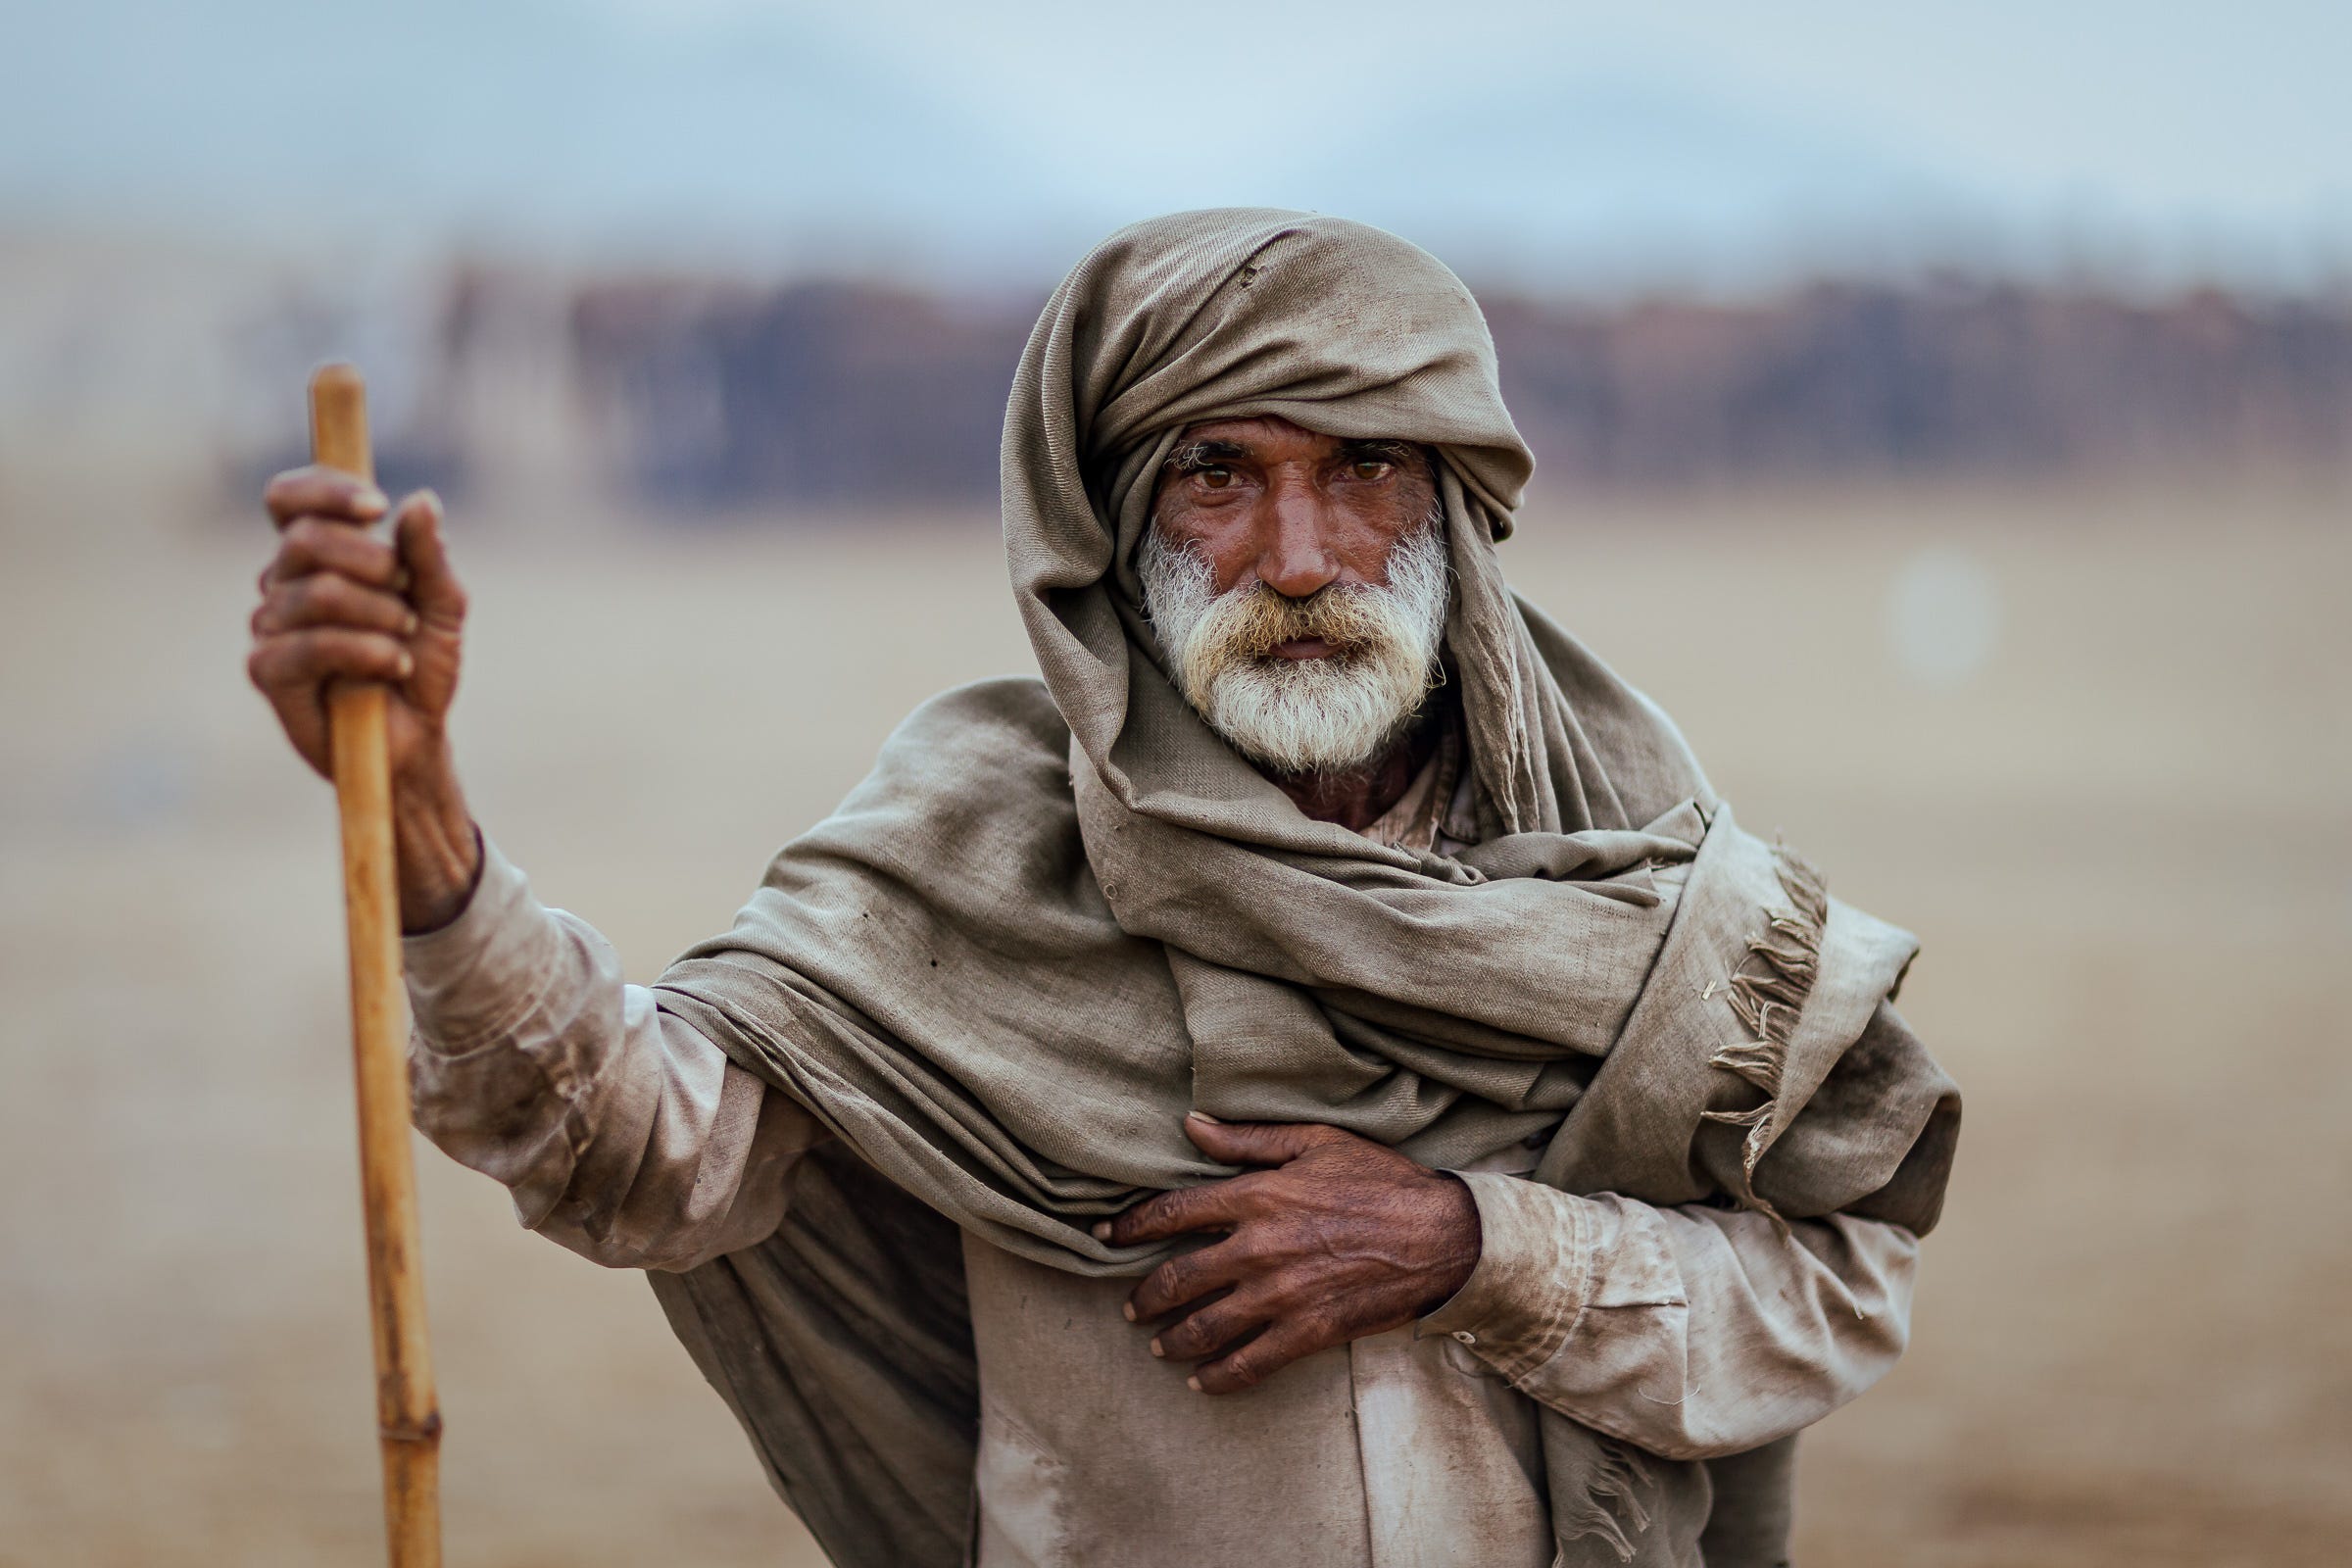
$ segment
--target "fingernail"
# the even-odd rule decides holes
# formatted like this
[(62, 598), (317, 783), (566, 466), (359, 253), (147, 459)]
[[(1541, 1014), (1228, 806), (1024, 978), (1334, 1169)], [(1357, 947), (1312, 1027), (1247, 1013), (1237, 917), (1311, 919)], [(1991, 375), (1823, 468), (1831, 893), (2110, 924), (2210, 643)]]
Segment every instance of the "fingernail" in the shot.
[(1225, 1125), (1220, 1119), (1199, 1109), (1188, 1112), (1191, 1118), (1206, 1124), (1220, 1126)]
[(390, 501), (383, 491), (371, 485), (354, 491), (352, 498), (352, 507), (358, 511), (380, 512), (388, 507)]
[(1137, 1312), (1132, 1302), (1122, 1302), (1122, 1312), (1128, 1322), (1137, 1322)]
[(1160, 1339), (1155, 1336), (1150, 1341), (1150, 1351), (1155, 1357), (1164, 1357), (1164, 1351)]
[(1187, 1376), (1187, 1387), (1196, 1393), (1202, 1392), (1200, 1383), (1198, 1376)]
[(1091, 1228), (1091, 1234), (1098, 1240), (1106, 1242), (1110, 1240), (1112, 1232), (1112, 1224), (1108, 1221), (1101, 1221), (1094, 1224)]
[(405, 680), (413, 674), (415, 666), (413, 657), (404, 651), (399, 655), (397, 666), (400, 677)]
[(404, 615), (403, 628), (403, 635), (412, 635), (418, 629), (419, 621), (416, 613), (412, 612)]

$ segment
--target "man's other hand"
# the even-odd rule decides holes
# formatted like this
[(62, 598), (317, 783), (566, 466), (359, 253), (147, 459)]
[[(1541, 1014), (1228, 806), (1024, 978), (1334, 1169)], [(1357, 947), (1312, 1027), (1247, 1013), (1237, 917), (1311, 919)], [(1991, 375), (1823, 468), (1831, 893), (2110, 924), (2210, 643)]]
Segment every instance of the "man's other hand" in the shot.
[(427, 491), (411, 495), (397, 508), (390, 539), (367, 531), (390, 506), (382, 492), (348, 473), (316, 466), (280, 472), (268, 485), (264, 502), (279, 530), (278, 550), (258, 580), (262, 600), (251, 617), (250, 677), (270, 704), (295, 752), (322, 777), (331, 773), (325, 692), (334, 680), (376, 682), (388, 688), (387, 726), (403, 925), (414, 932), (446, 923), (462, 909), (479, 872), (479, 848), (452, 763), (445, 726), (458, 682), (466, 599), (442, 546), (440, 502)]
[(1200, 1361), (1191, 1385), (1203, 1393), (1224, 1394), (1251, 1388), (1282, 1367), (1320, 1350), (1407, 1324), (1442, 1304), (1465, 1284), (1480, 1257), (1481, 1232), (1475, 1201), (1462, 1182), (1354, 1134), (1322, 1124), (1218, 1123), (1195, 1112), (1183, 1127), (1201, 1152), (1225, 1163), (1273, 1167), (1157, 1196), (1096, 1227), (1098, 1237), (1127, 1247), (1195, 1232), (1226, 1232), (1228, 1239), (1170, 1259), (1146, 1278), (1130, 1298), (1129, 1315), (1143, 1323), (1183, 1311), (1151, 1342), (1153, 1354)]

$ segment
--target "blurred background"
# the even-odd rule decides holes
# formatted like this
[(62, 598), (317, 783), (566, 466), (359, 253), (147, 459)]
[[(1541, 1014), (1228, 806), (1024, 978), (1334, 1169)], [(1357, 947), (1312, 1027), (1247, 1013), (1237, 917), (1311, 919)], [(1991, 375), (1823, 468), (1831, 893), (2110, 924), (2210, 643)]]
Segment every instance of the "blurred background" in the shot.
[[(2332, 3), (1584, 4), (947, 5), (931, 0), (417, 0), (402, 5), (0, 3), (0, 1564), (362, 1564), (380, 1552), (331, 800), (289, 757), (241, 672), (266, 474), (303, 457), (303, 378), (330, 354), (368, 371), (386, 482), (438, 486), (476, 610), (459, 750), (481, 818), (548, 898), (600, 923), (641, 978), (728, 919), (773, 847), (828, 810), (906, 708), (948, 683), (1028, 666), (995, 541), (996, 432), (1015, 356), (1047, 289), (1108, 227), (1175, 207), (1263, 201), (1390, 225), (1449, 261), (1482, 297), (1540, 472), (1508, 560), (1520, 585), (1675, 712), (1744, 820), (1805, 847), (1842, 894), (1924, 937), (1902, 1004), (1970, 1096), (1958, 1179), (1925, 1259), (1912, 1354), (1881, 1388), (1807, 1438), (1798, 1554), (1809, 1565), (2334, 1564), (2352, 1538), (2352, 102), (2340, 85), (2352, 20)], [(514, 1229), (503, 1192), (422, 1151), (452, 1565), (817, 1562), (635, 1276), (603, 1272)]]

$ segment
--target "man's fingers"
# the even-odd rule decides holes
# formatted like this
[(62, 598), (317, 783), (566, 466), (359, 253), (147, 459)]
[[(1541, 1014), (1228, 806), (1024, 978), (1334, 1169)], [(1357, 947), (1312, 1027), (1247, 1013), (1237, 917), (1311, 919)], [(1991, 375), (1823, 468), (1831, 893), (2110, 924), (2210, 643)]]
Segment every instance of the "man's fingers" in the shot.
[(1250, 1213), (1249, 1206), (1259, 1181), (1253, 1174), (1159, 1194), (1138, 1204), (1098, 1228), (1101, 1238), (1119, 1246), (1143, 1245), (1193, 1232), (1230, 1229)]
[(413, 658), (401, 640), (385, 634), (338, 627), (317, 627), (267, 637), (256, 646), (248, 660), (249, 674), (256, 685), (276, 704), (295, 700), (326, 681), (337, 678), (390, 682), (405, 681), (414, 670)]
[(282, 527), (299, 516), (316, 515), (349, 523), (368, 523), (383, 514), (389, 504), (381, 489), (349, 473), (314, 465), (275, 474), (265, 489), (265, 504), (274, 522)]
[(303, 515), (284, 526), (279, 551), (262, 577), (264, 587), (319, 572), (336, 572), (368, 586), (400, 591), (406, 575), (392, 542), (349, 524), (315, 515)]
[(1213, 1120), (1197, 1111), (1188, 1114), (1182, 1125), (1187, 1135), (1205, 1154), (1227, 1164), (1281, 1165), (1298, 1157), (1310, 1149), (1356, 1136), (1328, 1125), (1313, 1123), (1229, 1123)]
[(1216, 1395), (1235, 1393), (1256, 1386), (1281, 1368), (1340, 1342), (1329, 1340), (1321, 1330), (1294, 1322), (1278, 1322), (1260, 1335), (1222, 1357), (1200, 1366), (1189, 1381), (1191, 1386), (1201, 1393)]
[(462, 623), (466, 606), (466, 596), (450, 564), (442, 535), (443, 510), (438, 496), (429, 490), (416, 492), (404, 499), (396, 514), (394, 534), (396, 552), (409, 576), (408, 595), (421, 616), (440, 629), (455, 631)]
[(337, 626), (406, 637), (417, 629), (417, 616), (405, 600), (391, 592), (365, 586), (337, 573), (320, 572), (270, 585), (251, 622), (257, 638), (313, 627)]
[(1241, 1258), (1233, 1243), (1223, 1243), (1174, 1257), (1162, 1263), (1136, 1288), (1127, 1308), (1135, 1321), (1147, 1321), (1235, 1283)]
[(1180, 1321), (1161, 1330), (1151, 1342), (1152, 1353), (1170, 1359), (1197, 1360), (1215, 1355), (1263, 1326), (1267, 1320), (1267, 1310), (1254, 1295), (1237, 1292), (1194, 1310)]

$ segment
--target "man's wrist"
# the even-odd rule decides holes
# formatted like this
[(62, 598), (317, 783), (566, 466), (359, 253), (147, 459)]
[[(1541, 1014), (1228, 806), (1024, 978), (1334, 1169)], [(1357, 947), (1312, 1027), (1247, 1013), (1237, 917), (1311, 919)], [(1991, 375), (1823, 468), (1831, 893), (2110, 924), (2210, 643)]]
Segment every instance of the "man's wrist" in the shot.
[(425, 778), (403, 782), (395, 792), (394, 826), (403, 935), (421, 935), (451, 923), (465, 910), (480, 879), (483, 863), (482, 841), (445, 757)]
[(1484, 1244), (1482, 1218), (1469, 1187), (1454, 1172), (1435, 1171), (1451, 1213), (1443, 1230), (1442, 1254), (1437, 1264), (1434, 1289), (1415, 1315), (1425, 1315), (1455, 1297), (1474, 1273), (1482, 1255)]
[(1615, 1234), (1609, 1223), (1615, 1212), (1604, 1203), (1553, 1189), (1517, 1175), (1466, 1171), (1455, 1177), (1473, 1199), (1480, 1215), (1481, 1250), (1477, 1266), (1455, 1295), (1423, 1315), (1414, 1328), (1417, 1336), (1441, 1332), (1468, 1347), (1512, 1378), (1553, 1356), (1581, 1315), (1597, 1251)]

